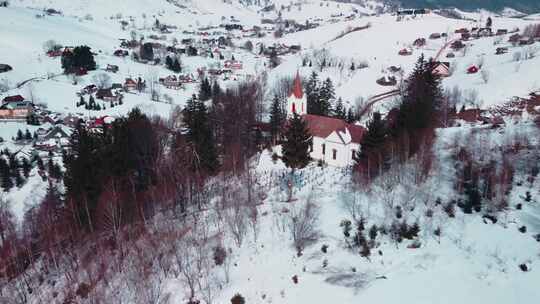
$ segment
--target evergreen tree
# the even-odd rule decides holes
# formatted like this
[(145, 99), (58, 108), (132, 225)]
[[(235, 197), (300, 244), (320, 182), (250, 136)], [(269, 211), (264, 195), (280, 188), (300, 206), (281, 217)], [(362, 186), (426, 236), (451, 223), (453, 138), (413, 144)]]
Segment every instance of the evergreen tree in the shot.
[(29, 140), (28, 141), (32, 140), (33, 136), (32, 138), (32, 135), (28, 129), (26, 129), (25, 134), (25, 140)]
[(282, 128), (285, 117), (281, 101), (277, 95), (275, 95), (273, 100), (272, 102), (270, 116), (270, 128), (272, 139), (274, 139), (278, 138), (281, 128)]
[(288, 126), (284, 133), (284, 141), (282, 145), (282, 159), (286, 166), (294, 170), (304, 168), (309, 163), (311, 159), (309, 154), (309, 150), (312, 143), (312, 138), (309, 132), (306, 122), (296, 113), (294, 113), (292, 118), (288, 122)]
[(36, 157), (36, 161), (38, 169), (42, 171), (45, 170), (44, 164), (42, 159), (38, 154)]
[(346, 112), (341, 97), (339, 97), (335, 107), (333, 111), (334, 115), (334, 117), (340, 119), (344, 120), (346, 117)]
[(173, 69), (173, 61), (171, 57), (170, 56), (166, 56), (166, 58), (165, 63), (167, 68), (171, 70)]
[(354, 60), (351, 64), (350, 69), (351, 71), (355, 71), (356, 67), (355, 66)]
[(373, 177), (379, 173), (382, 169), (383, 163), (385, 159), (385, 154), (384, 147), (387, 135), (387, 130), (384, 121), (383, 121), (380, 113), (375, 112), (367, 127), (367, 131), (363, 137), (360, 145), (362, 149), (357, 153), (357, 157), (356, 159), (357, 163), (366, 175), (369, 178)]
[(319, 98), (318, 103), (319, 101), (320, 114), (318, 115), (326, 116), (330, 116), (332, 108), (332, 102), (334, 101), (335, 97), (335, 93), (333, 84), (330, 78), (327, 78), (322, 85), (320, 89)]
[(17, 188), (21, 188), (23, 186), (25, 181), (20, 172), (20, 170), (17, 170), (13, 172), (13, 173), (15, 177), (15, 183), (17, 187)]
[(65, 51), (62, 55), (62, 67), (65, 73), (74, 73), (79, 69), (92, 70), (96, 70), (96, 64), (93, 53), (91, 51), (90, 47), (82, 45), (84, 46), (78, 46), (73, 49), (73, 51)]
[(173, 63), (172, 66), (172, 70), (177, 73), (183, 72), (182, 71), (182, 69), (181, 64), (178, 58), (175, 58)]
[(7, 192), (14, 186), (13, 184), (11, 172), (10, 168), (8, 164), (4, 158), (0, 157), (0, 180), (1, 184), (0, 185), (3, 190), (3, 191)]
[(208, 78), (204, 78), (200, 85), (199, 98), (200, 101), (205, 101), (209, 100), (212, 96), (212, 88)]
[(355, 122), (357, 119), (356, 114), (354, 112), (353, 107), (349, 107), (347, 111), (346, 117), (346, 121), (351, 124)]
[(74, 214), (81, 226), (91, 231), (94, 229), (93, 217), (95, 213), (98, 198), (101, 192), (103, 183), (102, 178), (103, 174), (99, 165), (104, 161), (98, 152), (102, 149), (103, 143), (102, 135), (88, 132), (85, 127), (79, 124), (72, 134), (70, 141), (70, 152), (64, 156), (64, 165), (66, 169), (64, 178), (64, 182), (66, 189), (66, 196), (74, 205)]
[(309, 114), (320, 115), (322, 112), (320, 107), (319, 98), (319, 82), (318, 75), (314, 70), (310, 76), (308, 82), (306, 83), (305, 90), (307, 102), (307, 109)]
[(29, 174), (32, 168), (30, 161), (26, 158), (23, 158), (22, 163), (22, 168), (25, 179), (29, 177)]
[(431, 63), (425, 61), (423, 55), (418, 60), (414, 70), (412, 74), (407, 81), (407, 85), (402, 102), (399, 108), (396, 127), (393, 131), (394, 135), (409, 134), (411, 141), (411, 153), (415, 154), (420, 144), (421, 136), (415, 136), (415, 134), (422, 134), (417, 131), (425, 130), (436, 125), (442, 103), (442, 94), (439, 77), (432, 73), (430, 67)]
[(213, 133), (210, 123), (208, 110), (203, 101), (199, 100), (194, 94), (188, 101), (185, 109), (184, 110), (184, 124), (187, 130), (186, 136), (188, 141), (193, 144), (194, 152), (197, 155), (193, 159), (192, 165), (194, 170), (201, 170), (208, 173), (213, 173), (219, 166)]
[(23, 137), (23, 133), (20, 129), (17, 131), (16, 140), (19, 141), (23, 140), (24, 136)]

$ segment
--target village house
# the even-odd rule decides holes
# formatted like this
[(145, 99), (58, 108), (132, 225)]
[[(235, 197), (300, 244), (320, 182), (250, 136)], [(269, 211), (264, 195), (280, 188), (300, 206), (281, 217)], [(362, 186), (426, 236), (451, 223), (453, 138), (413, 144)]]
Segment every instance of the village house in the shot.
[(110, 89), (99, 89), (96, 93), (96, 98), (104, 101), (111, 102), (115, 102), (119, 100), (120, 96), (120, 95), (114, 92), (109, 88)]
[(116, 65), (107, 64), (106, 71), (108, 72), (117, 73), (119, 71), (119, 67)]
[(450, 75), (450, 63), (448, 62), (430, 62), (430, 67), (432, 74), (441, 77), (449, 77)]
[(499, 47), (496, 49), (496, 53), (494, 54), (499, 55), (506, 54), (508, 52), (508, 48), (506, 47)]
[(131, 78), (126, 78), (125, 83), (124, 81), (124, 86), (123, 86), (125, 91), (127, 92), (133, 90), (137, 90), (138, 86), (136, 81)]
[(418, 47), (422, 47), (426, 45), (426, 39), (424, 38), (419, 38), (417, 39), (413, 42), (414, 47), (415, 46)]
[(227, 68), (235, 70), (239, 70), (243, 69), (243, 65), (242, 62), (234, 60), (226, 60), (224, 63), (224, 67)]
[(181, 83), (179, 79), (176, 75), (170, 75), (162, 79), (161, 77), (159, 80), (159, 82), (167, 88), (170, 89), (175, 89), (177, 90), (181, 88)]
[(37, 131), (39, 131), (37, 140), (34, 145), (36, 149), (44, 151), (53, 151), (58, 149), (65, 148), (69, 146), (69, 142), (72, 131), (67, 127), (63, 125), (59, 124), (44, 133), (42, 127)]
[(413, 52), (411, 52), (413, 51), (405, 48), (403, 49), (402, 49), (397, 53), (402, 56), (407, 56), (412, 55)]
[(0, 119), (25, 119), (32, 113), (33, 109), (33, 104), (29, 101), (7, 101), (6, 103), (4, 98), (4, 102), (0, 108)]
[(10, 65), (6, 64), (0, 64), (0, 73), (7, 72), (12, 70), (12, 67)]
[(12, 102), (21, 102), (25, 100), (23, 96), (19, 95), (12, 95), (14, 96), (9, 96), (5, 97), (2, 101), (2, 104)]
[(332, 166), (343, 167), (354, 165), (356, 154), (359, 150), (362, 137), (366, 130), (360, 126), (349, 124), (343, 120), (327, 117), (307, 114), (307, 98), (303, 91), (299, 74), (297, 74), (293, 84), (293, 88), (287, 100), (287, 116), (290, 117), (295, 113), (300, 114), (307, 124), (309, 132), (312, 137), (312, 144), (310, 147), (310, 155), (312, 159), (320, 161)]
[(476, 74), (479, 70), (479, 68), (475, 65), (470, 66), (467, 70), (467, 73), (470, 74)]
[(376, 83), (382, 86), (394, 86), (397, 84), (397, 80), (396, 77), (392, 76), (388, 76), (386, 75), (376, 80)]

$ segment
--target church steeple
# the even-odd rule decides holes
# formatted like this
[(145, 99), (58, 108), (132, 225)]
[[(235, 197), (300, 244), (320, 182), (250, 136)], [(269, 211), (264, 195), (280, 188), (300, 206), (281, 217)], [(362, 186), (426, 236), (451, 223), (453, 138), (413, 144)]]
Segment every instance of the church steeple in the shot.
[(299, 115), (303, 115), (307, 114), (307, 99), (303, 91), (300, 75), (298, 70), (293, 83), (293, 86), (288, 98), (287, 99), (287, 116), (290, 117), (295, 113)]
[(290, 96), (295, 95), (293, 96), (297, 99), (302, 99), (303, 97), (303, 91), (300, 76), (298, 70), (293, 84), (293, 89), (290, 95)]

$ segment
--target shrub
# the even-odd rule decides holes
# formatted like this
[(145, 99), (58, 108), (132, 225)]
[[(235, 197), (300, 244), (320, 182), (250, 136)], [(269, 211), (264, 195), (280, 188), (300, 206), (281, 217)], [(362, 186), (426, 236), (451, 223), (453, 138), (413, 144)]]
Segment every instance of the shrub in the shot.
[(375, 225), (371, 226), (371, 227), (369, 231), (369, 236), (372, 241), (374, 241), (376, 238), (378, 230), (376, 225)]
[(519, 265), (520, 270), (524, 271), (522, 272), (527, 272), (528, 270), (528, 266), (525, 264), (523, 263)]
[(296, 275), (295, 274), (292, 278), (292, 280), (294, 284), (298, 284), (298, 276)]
[(397, 219), (401, 219), (403, 215), (403, 212), (401, 206), (397, 206), (396, 209), (396, 217)]
[(323, 253), (327, 253), (328, 247), (328, 245), (324, 244), (323, 246), (322, 244), (321, 250)]
[(518, 230), (522, 233), (526, 233), (527, 229), (526, 226), (521, 226)]
[(450, 202), (443, 207), (444, 211), (450, 218), (454, 218), (455, 216), (455, 201), (452, 201)]
[(351, 225), (352, 225), (351, 221), (349, 220), (342, 220), (339, 226), (343, 228), (343, 233), (346, 238), (350, 237), (350, 232), (352, 229)]
[(219, 266), (223, 264), (226, 258), (227, 254), (226, 249), (221, 246), (215, 246), (214, 249), (213, 258), (216, 266)]
[(231, 299), (231, 304), (245, 304), (245, 300), (244, 298), (241, 294), (237, 293)]
[(525, 201), (527, 202), (531, 202), (532, 198), (530, 191), (527, 191), (526, 194)]

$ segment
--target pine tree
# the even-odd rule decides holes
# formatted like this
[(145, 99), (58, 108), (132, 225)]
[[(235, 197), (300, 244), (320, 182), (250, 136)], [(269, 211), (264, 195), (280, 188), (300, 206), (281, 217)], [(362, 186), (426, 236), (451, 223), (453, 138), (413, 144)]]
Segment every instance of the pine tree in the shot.
[(351, 71), (355, 71), (356, 67), (355, 66), (354, 60), (351, 64), (350, 69)]
[(187, 130), (186, 136), (188, 141), (193, 144), (194, 152), (197, 156), (193, 158), (193, 170), (203, 170), (204, 172), (213, 173), (218, 168), (219, 164), (217, 157), (217, 150), (215, 146), (214, 138), (210, 123), (208, 110), (203, 101), (199, 100), (194, 94), (188, 101), (184, 113), (184, 124)]
[(355, 122), (357, 120), (356, 115), (354, 112), (353, 107), (349, 107), (347, 111), (346, 117), (346, 121), (351, 124)]
[(362, 149), (357, 154), (357, 164), (363, 171), (368, 179), (370, 179), (381, 172), (385, 156), (384, 147), (387, 135), (387, 130), (384, 121), (383, 121), (380, 113), (375, 112), (372, 119), (368, 124), (366, 133), (363, 137), (360, 145)]
[(15, 183), (17, 187), (17, 188), (21, 188), (24, 184), (25, 180), (24, 179), (21, 175), (20, 171), (18, 170), (17, 170), (13, 173), (15, 177)]
[(29, 140), (28, 141), (32, 140), (32, 135), (28, 129), (26, 129), (25, 134), (25, 140)]
[(270, 115), (270, 123), (271, 135), (274, 140), (279, 137), (279, 134), (284, 121), (284, 113), (281, 101), (277, 95), (275, 95), (273, 100), (272, 103)]
[(26, 179), (27, 178), (29, 177), (29, 174), (32, 168), (30, 161), (26, 158), (23, 158), (22, 163), (22, 167), (23, 173)]
[(346, 117), (346, 112), (341, 97), (339, 97), (335, 107), (333, 111), (334, 115), (334, 117), (340, 119), (344, 120)]
[(332, 108), (332, 102), (334, 101), (335, 97), (335, 93), (333, 84), (330, 78), (327, 78), (324, 82), (320, 89), (319, 98), (318, 103), (319, 101), (320, 115), (325, 116), (330, 116)]
[(0, 157), (0, 180), (1, 184), (0, 185), (3, 190), (3, 191), (8, 192), (13, 186), (13, 184), (11, 172), (10, 168), (8, 164), (4, 158)]
[(209, 78), (204, 78), (202, 82), (201, 83), (199, 93), (199, 100), (201, 101), (205, 101), (209, 100), (212, 96), (212, 88), (208, 79)]
[(171, 57), (170, 56), (166, 56), (165, 62), (166, 66), (168, 69), (173, 70), (173, 61)]
[(309, 114), (321, 115), (321, 110), (319, 102), (319, 83), (318, 74), (314, 71), (313, 71), (305, 87), (305, 91), (307, 100), (307, 109)]
[(284, 141), (282, 145), (282, 159), (286, 166), (293, 170), (304, 168), (310, 161), (309, 149), (312, 143), (312, 138), (308, 130), (307, 123), (296, 113), (294, 113), (292, 118), (288, 122), (288, 126), (284, 133)]
[(20, 141), (24, 138), (23, 133), (20, 129), (17, 131), (16, 140), (19, 141)]

